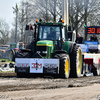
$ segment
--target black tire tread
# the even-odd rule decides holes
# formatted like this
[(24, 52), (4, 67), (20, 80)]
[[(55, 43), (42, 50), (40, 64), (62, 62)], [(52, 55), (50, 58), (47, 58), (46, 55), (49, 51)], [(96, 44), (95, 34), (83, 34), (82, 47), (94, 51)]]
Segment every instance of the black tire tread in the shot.
[(81, 75), (77, 75), (76, 67), (77, 63), (77, 59), (76, 61), (77, 57), (77, 52), (80, 46), (76, 45), (75, 44), (70, 55), (70, 60), (71, 64), (70, 62), (71, 69), (70, 76), (72, 78), (76, 78), (80, 76)]
[[(13, 61), (15, 61), (15, 53), (14, 49), (10, 49), (12, 50), (9, 50), (9, 54), (11, 51), (13, 55), (12, 60)], [(9, 60), (10, 60), (10, 59), (9, 58)]]
[(56, 58), (58, 58), (60, 61), (59, 74), (60, 77), (63, 78), (69, 78), (65, 76), (65, 62), (68, 55), (69, 54), (57, 54), (53, 57)]

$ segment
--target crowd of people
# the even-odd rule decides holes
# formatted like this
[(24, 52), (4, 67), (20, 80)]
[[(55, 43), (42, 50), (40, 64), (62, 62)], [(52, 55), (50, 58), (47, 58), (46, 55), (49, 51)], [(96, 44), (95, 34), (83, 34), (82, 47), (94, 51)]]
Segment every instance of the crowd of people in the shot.
[[(78, 35), (75, 42), (79, 44), (82, 44), (83, 42), (83, 36), (82, 38), (80, 34), (78, 34)], [(94, 35), (90, 37), (90, 41), (97, 41), (98, 43), (98, 40), (95, 34), (92, 34)]]

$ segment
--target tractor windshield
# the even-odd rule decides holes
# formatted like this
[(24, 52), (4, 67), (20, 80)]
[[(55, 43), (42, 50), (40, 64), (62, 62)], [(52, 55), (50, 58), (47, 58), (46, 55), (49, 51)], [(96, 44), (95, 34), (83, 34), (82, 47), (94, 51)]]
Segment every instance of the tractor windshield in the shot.
[(61, 33), (60, 26), (39, 26), (39, 40), (57, 40), (61, 38)]

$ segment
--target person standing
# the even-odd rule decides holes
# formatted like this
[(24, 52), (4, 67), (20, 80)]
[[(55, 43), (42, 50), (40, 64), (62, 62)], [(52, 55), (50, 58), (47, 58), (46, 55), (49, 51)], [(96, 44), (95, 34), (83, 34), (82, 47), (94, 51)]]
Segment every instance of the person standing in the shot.
[(80, 36), (80, 34), (78, 34), (78, 37), (77, 37), (75, 42), (79, 44), (82, 44), (83, 42), (83, 37)]
[(98, 41), (98, 40), (95, 34), (94, 33), (90, 40), (93, 41)]

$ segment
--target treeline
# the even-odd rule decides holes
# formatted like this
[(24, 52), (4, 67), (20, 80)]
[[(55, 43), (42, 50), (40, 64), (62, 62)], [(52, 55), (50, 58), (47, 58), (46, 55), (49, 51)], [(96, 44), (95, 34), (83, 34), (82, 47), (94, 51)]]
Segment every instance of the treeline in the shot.
[[(21, 38), (21, 37), (25, 32), (26, 23), (27, 24), (34, 24), (36, 19), (42, 19), (44, 21), (54, 21), (54, 20), (58, 21), (62, 19), (62, 0), (22, 0), (18, 6), (18, 36), (17, 34), (19, 41)], [(100, 0), (68, 0), (69, 4), (69, 23), (71, 27), (72, 25), (72, 29), (76, 31), (76, 33), (80, 33), (84, 38), (85, 36), (85, 30), (84, 25), (91, 26), (96, 25), (94, 26), (99, 26), (100, 24), (99, 12), (100, 8)], [(15, 32), (15, 21), (13, 24), (14, 28), (9, 32), (7, 32), (10, 33), (10, 36), (9, 40), (11, 40), (11, 42), (14, 42)], [(2, 35), (2, 37), (0, 37), (0, 41), (3, 41), (5, 44), (7, 39), (2, 38), (8, 36), (9, 36), (9, 34), (8, 35), (6, 34), (4, 35), (0, 30), (0, 32)]]

